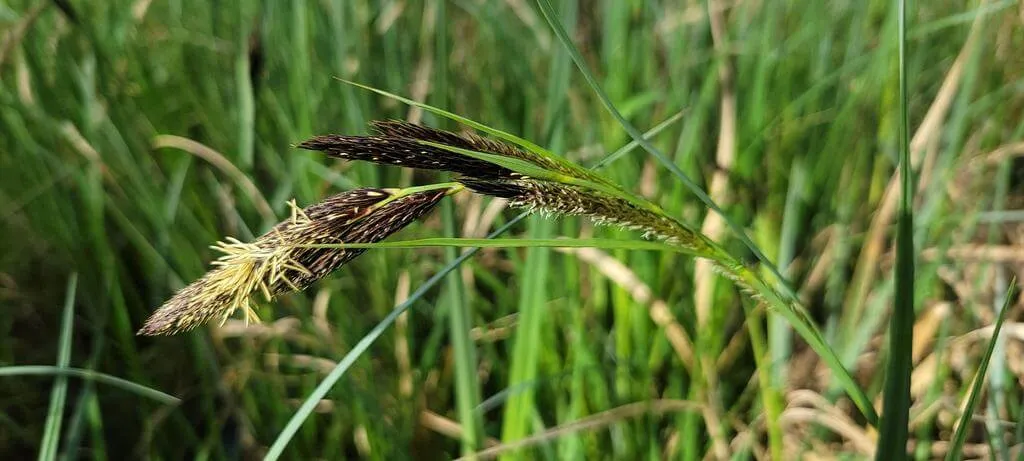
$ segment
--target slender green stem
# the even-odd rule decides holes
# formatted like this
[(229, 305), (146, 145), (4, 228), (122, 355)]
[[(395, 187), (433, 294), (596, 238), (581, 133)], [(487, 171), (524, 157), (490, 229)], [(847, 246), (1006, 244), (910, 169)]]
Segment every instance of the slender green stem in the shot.
[(1007, 289), (1003, 304), (995, 323), (992, 335), (985, 353), (982, 358), (970, 389), (961, 415), (945, 459), (949, 461), (958, 461), (963, 458), (963, 449), (971, 424), (977, 404), (983, 392), (986, 373), (988, 369), (990, 361), (999, 342), (1000, 333), (1016, 289), (1017, 280), (1014, 278)]
[(772, 459), (784, 459), (782, 455), (782, 434), (779, 421), (782, 410), (780, 398), (771, 376), (771, 357), (767, 350), (767, 341), (761, 323), (762, 316), (749, 307), (746, 310), (746, 324), (750, 339), (758, 375), (758, 384), (760, 388), (765, 415), (765, 424), (769, 437), (769, 447)]
[[(59, 374), (55, 380), (51, 396), (50, 404), (38, 459), (44, 461), (56, 459), (59, 447), (60, 430), (62, 425), (68, 386), (67, 376)], [(58, 352), (57, 367), (65, 370), (70, 365), (71, 353), (71, 343), (74, 327), (74, 307), (78, 276), (73, 273), (68, 280), (65, 299)]]
[(453, 182), (444, 182), (419, 186), (415, 186), (398, 189), (390, 189), (391, 195), (373, 206), (376, 208), (380, 208), (398, 199), (419, 193), (437, 190), (447, 189), (446, 195), (452, 195), (466, 189), (461, 183)]
[[(402, 197), (422, 192), (443, 189), (450, 189), (456, 191), (460, 191), (465, 188), (463, 185), (457, 182), (444, 182), (442, 183), (438, 183), (426, 185), (408, 187), (400, 189), (395, 193), (394, 197)], [(455, 192), (451, 192), (448, 194), (452, 194)]]
[(890, 321), (889, 338), (889, 351), (879, 443), (875, 456), (877, 460), (902, 460), (907, 458), (907, 448), (910, 396), (910, 379), (913, 368), (911, 352), (913, 343), (915, 270), (914, 262), (913, 221), (913, 173), (910, 163), (906, 52), (906, 0), (897, 0), (897, 27), (899, 67), (899, 102), (900, 112), (898, 129), (900, 157), (899, 173), (900, 177), (900, 195), (896, 239), (895, 288), (893, 310)]
[[(539, 247), (534, 247), (529, 249), (524, 260), (524, 278), (518, 292), (518, 323), (512, 349), (512, 357), (509, 375), (509, 386), (515, 386), (534, 381), (537, 377), (539, 357), (538, 345), (544, 318), (545, 304), (545, 283), (550, 263), (550, 251)], [(512, 443), (529, 435), (533, 426), (536, 409), (536, 389), (529, 385), (511, 396), (505, 405), (501, 438), (504, 443)], [(551, 221), (534, 219), (529, 231), (532, 236), (542, 236), (551, 233)], [(504, 459), (520, 459), (507, 455)]]
[[(481, 399), (477, 373), (477, 356), (474, 343), (470, 335), (472, 324), (472, 316), (465, 298), (466, 293), (461, 276), (447, 277), (445, 291), (448, 307), (449, 333), (451, 340), (455, 365), (454, 374), (457, 412), (463, 429), (461, 438), (463, 454), (473, 453), (481, 448), (483, 429), (478, 415), (474, 410), (479, 404)], [(456, 235), (456, 218), (451, 201), (446, 201), (443, 205), (444, 230), (446, 235)], [(447, 247), (445, 252), (445, 256), (453, 260), (458, 256), (456, 247)]]

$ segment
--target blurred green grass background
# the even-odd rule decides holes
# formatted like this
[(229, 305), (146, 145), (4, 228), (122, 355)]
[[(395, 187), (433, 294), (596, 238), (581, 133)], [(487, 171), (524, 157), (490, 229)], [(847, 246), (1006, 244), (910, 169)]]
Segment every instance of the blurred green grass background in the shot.
[[(305, 206), (341, 189), (425, 184), (437, 175), (330, 161), (290, 146), (318, 133), (363, 133), (371, 119), (406, 118), (449, 129), (449, 123), (337, 81), (341, 77), (409, 96), (536, 141), (586, 166), (630, 140), (578, 74), (534, 3), (525, 0), (258, 1), (11, 1), (0, 7), (0, 366), (55, 364), (69, 277), (77, 273), (70, 365), (120, 377), (183, 398), (180, 406), (166, 406), (105, 384), (70, 378), (59, 442), (60, 458), (246, 459), (260, 457), (317, 382), (397, 303), (459, 252), (440, 249), (371, 251), (306, 293), (287, 296), (260, 310), (265, 323), (247, 328), (239, 321), (172, 338), (135, 337), (145, 317), (178, 288), (200, 276), (217, 255), (208, 246), (228, 235), (248, 241), (287, 215), (290, 198)], [(772, 315), (744, 316), (745, 298), (683, 256), (658, 252), (523, 250), (484, 250), (416, 304), (329, 393), (284, 452), (287, 459), (444, 459), (532, 436), (528, 446), (510, 454), (527, 459), (765, 459), (769, 425), (781, 430), (787, 457), (859, 459), (870, 456), (877, 436), (830, 381), (820, 362)], [(643, 131), (683, 110), (683, 117), (652, 140), (689, 175), (698, 180), (790, 278), (846, 363), (873, 397), (882, 389), (886, 321), (892, 297), (891, 210), (885, 207), (898, 153), (895, 12), (890, 1), (584, 1), (555, 3), (563, 22), (618, 108)], [(912, 1), (909, 71), (910, 113), (917, 178), (918, 307), (911, 434), (915, 458), (942, 457), (1009, 280), (1021, 265), (1024, 145), (1024, 6), (1017, 1)], [(1022, 453), (1022, 308), (1014, 301), (1005, 328), (1018, 332), (996, 346), (984, 398), (964, 454), (1005, 459)], [(677, 180), (638, 150), (605, 169), (606, 174), (694, 226), (704, 225), (735, 253), (755, 260)], [(0, 378), (0, 451), (21, 460), (41, 450), (53, 376)], [(494, 202), (463, 194), (454, 204), (398, 236), (480, 236), (515, 215)], [(634, 238), (632, 234), (575, 220), (550, 221), (535, 217), (514, 228), (515, 236)], [(765, 421), (756, 376), (769, 376), (784, 405), (779, 421)], [(759, 375), (744, 322), (766, 322), (767, 373)], [(453, 352), (453, 337), (466, 334), (451, 312), (468, 312), (474, 354)], [(471, 422), (457, 411), (456, 394), (476, 403)], [(459, 366), (477, 370), (477, 383), (456, 380)], [(459, 441), (465, 429), (482, 435), (476, 448)], [(691, 338), (694, 357), (680, 352), (679, 337)]]

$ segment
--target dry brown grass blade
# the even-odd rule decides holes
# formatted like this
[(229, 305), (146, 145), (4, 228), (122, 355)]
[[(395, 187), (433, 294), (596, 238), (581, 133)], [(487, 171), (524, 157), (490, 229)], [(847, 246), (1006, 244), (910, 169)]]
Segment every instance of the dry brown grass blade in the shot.
[(825, 285), (828, 276), (833, 269), (836, 255), (836, 226), (831, 226), (819, 234), (826, 240), (818, 254), (817, 258), (812, 266), (798, 294), (800, 299), (806, 303), (811, 295), (819, 290)]
[[(911, 394), (916, 397), (924, 395), (932, 385), (932, 381), (939, 371), (940, 365), (940, 358), (950, 365), (954, 372), (961, 374), (963, 379), (973, 379), (973, 374), (978, 358), (970, 353), (972, 349), (978, 349), (977, 344), (985, 344), (990, 341), (994, 332), (994, 324), (985, 327), (979, 328), (950, 339), (941, 350), (928, 353), (917, 365), (913, 370), (912, 379)], [(1024, 322), (1005, 322), (1000, 335), (1008, 341), (1013, 340), (1024, 344)], [(1011, 370), (1018, 380), (1024, 380), (1024, 372), (1011, 366)]]
[(29, 9), (17, 23), (3, 34), (3, 39), (0, 43), (0, 66), (2, 66), (11, 51), (23, 38), (27, 32), (45, 9), (52, 2), (48, 1), (39, 1), (36, 5)]
[(132, 17), (137, 21), (141, 22), (145, 17), (148, 12), (150, 7), (152, 3), (152, 0), (137, 0), (132, 6)]
[[(425, 45), (430, 43), (430, 41), (426, 41), (420, 48), (421, 58), (418, 62), (415, 68), (412, 81), (410, 85), (410, 96), (412, 100), (419, 102), (425, 102), (431, 87), (431, 76), (433, 72), (434, 62), (434, 47)], [(427, 36), (435, 34), (436, 18), (436, 14), (422, 14), (422, 35)], [(423, 109), (417, 106), (409, 106), (406, 119), (410, 123), (418, 124), (422, 121)]]
[(486, 343), (501, 341), (509, 338), (517, 326), (518, 318), (518, 313), (513, 313), (497, 319), (487, 324), (475, 327), (470, 330), (470, 336), (472, 340), (477, 342)]
[(206, 161), (226, 175), (239, 185), (254, 204), (261, 216), (268, 221), (277, 220), (269, 203), (251, 180), (229, 160), (222, 154), (211, 148), (194, 140), (174, 135), (159, 135), (154, 138), (153, 143), (154, 148), (175, 148), (191, 154)]
[(15, 77), (16, 83), (17, 93), (20, 100), (25, 106), (31, 106), (35, 105), (35, 98), (33, 88), (33, 77), (27, 64), (24, 59), (19, 59), (16, 65)]
[(925, 353), (932, 347), (942, 323), (952, 314), (952, 305), (948, 302), (940, 302), (932, 305), (924, 309), (918, 317), (914, 327), (912, 357), (912, 363), (918, 363), (923, 357)]
[(325, 288), (320, 288), (314, 298), (312, 309), (312, 320), (315, 328), (321, 337), (329, 340), (334, 338), (330, 324), (327, 317), (327, 313), (330, 303), (332, 290)]
[[(411, 365), (411, 357), (408, 339), (408, 312), (404, 312), (396, 319), (395, 336), (395, 356), (399, 372), (399, 392), (402, 397), (409, 398), (413, 393), (413, 383)], [(411, 287), (410, 277), (408, 270), (403, 270), (399, 274), (395, 295), (395, 305), (400, 305), (408, 299)]]
[(924, 249), (921, 254), (921, 258), (926, 261), (933, 261), (941, 259), (947, 259), (962, 262), (1014, 263), (1024, 262), (1024, 248), (1014, 245), (963, 244), (944, 249), (934, 248)]
[[(325, 399), (320, 399), (314, 408), (313, 412), (319, 414), (328, 414), (335, 411), (335, 403), (333, 400)], [(301, 399), (296, 398), (286, 399), (291, 408), (298, 408), (305, 402)]]
[(985, 165), (992, 166), (996, 165), (1008, 159), (1024, 156), (1024, 142), (1020, 142), (1003, 145), (984, 155), (972, 161), (973, 164), (979, 166)]
[[(500, 199), (490, 200), (480, 213), (473, 213), (468, 216), (463, 229), (463, 235), (469, 238), (482, 238), (487, 235), (489, 229), (491, 229), (495, 221), (508, 206), (508, 201)], [(482, 201), (482, 197), (478, 195), (472, 195), (472, 200), (478, 200)], [(471, 207), (470, 210), (475, 210), (475, 207)]]
[[(721, 90), (720, 107), (720, 125), (716, 155), (717, 168), (712, 175), (709, 188), (709, 196), (718, 204), (727, 205), (731, 200), (729, 189), (729, 175), (735, 163), (736, 135), (736, 98), (733, 86), (733, 73), (726, 50), (724, 17), (722, 9), (710, 7), (709, 18), (715, 51), (720, 57), (718, 72)], [(707, 260), (699, 259), (695, 263), (695, 296), (697, 320), (698, 325), (705, 325), (710, 317), (715, 275), (712, 262)], [(720, 239), (725, 229), (725, 222), (719, 213), (707, 213), (700, 231), (712, 240)]]
[(291, 354), (269, 353), (265, 353), (263, 357), (265, 364), (268, 368), (278, 370), (282, 364), (295, 368), (301, 368), (316, 372), (322, 375), (328, 375), (338, 362), (326, 358), (305, 354), (289, 353)]
[[(423, 410), (420, 414), (419, 422), (424, 427), (437, 433), (455, 440), (460, 440), (463, 436), (463, 428), (461, 424), (450, 419), (428, 410)], [(483, 442), (486, 447), (496, 447), (500, 445), (500, 441), (492, 437), (485, 437)]]
[(462, 457), (457, 460), (480, 459), (492, 459), (502, 454), (544, 443), (562, 436), (584, 431), (602, 428), (624, 420), (646, 415), (656, 416), (668, 413), (691, 411), (699, 411), (703, 409), (703, 405), (695, 402), (668, 399), (631, 403), (602, 412), (559, 426), (544, 431), (540, 433), (511, 443), (503, 444)]
[[(270, 338), (281, 338), (289, 341), (298, 342), (302, 342), (301, 321), (294, 317), (285, 317), (263, 324), (252, 324), (248, 325), (243, 321), (230, 319), (223, 324), (218, 330), (218, 335), (223, 338), (236, 337), (269, 339)], [(311, 341), (310, 344), (316, 344)]]
[(114, 183), (114, 179), (111, 175), (99, 152), (81, 135), (81, 133), (73, 123), (69, 122), (65, 122), (60, 125), (60, 132), (65, 138), (74, 148), (78, 152), (90, 162), (98, 166), (104, 179), (110, 183)]
[(576, 257), (580, 260), (592, 266), (613, 282), (630, 293), (634, 301), (648, 307), (649, 314), (654, 323), (665, 330), (665, 335), (682, 363), (689, 369), (693, 370), (693, 347), (689, 337), (685, 330), (678, 322), (666, 303), (662, 300), (654, 297), (652, 290), (631, 270), (618, 260), (597, 249), (591, 248), (560, 248), (556, 250)]
[(537, 14), (529, 4), (523, 0), (505, 0), (505, 2), (513, 13), (518, 17), (527, 28), (533, 31), (539, 50), (545, 54), (550, 50), (551, 44), (551, 36), (548, 31), (542, 20), (538, 18)]
[[(806, 429), (810, 426), (819, 424), (830, 429), (834, 433), (844, 438), (859, 452), (869, 456), (874, 453), (876, 442), (865, 430), (862, 426), (853, 421), (843, 412), (818, 393), (808, 390), (797, 390), (789, 393), (788, 397), (789, 403), (787, 409), (783, 411), (780, 423), (784, 429), (789, 429), (789, 434), (794, 435), (792, 431), (800, 429)], [(803, 439), (800, 435), (796, 434), (797, 439)]]
[[(962, 446), (961, 453), (963, 459), (972, 460), (990, 460), (991, 448), (988, 443), (967, 443)], [(935, 441), (930, 443), (930, 453), (934, 459), (945, 459), (946, 455), (954, 445), (945, 441)], [(1011, 451), (1010, 459), (1019, 459), (1022, 447), (1022, 445), (1016, 445)]]

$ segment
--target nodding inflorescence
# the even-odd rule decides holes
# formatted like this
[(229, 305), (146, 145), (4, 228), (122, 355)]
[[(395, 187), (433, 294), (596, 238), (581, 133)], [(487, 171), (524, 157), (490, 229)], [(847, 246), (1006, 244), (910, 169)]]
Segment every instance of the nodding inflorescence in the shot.
[[(241, 308), (247, 321), (258, 320), (251, 305), (253, 295), (260, 293), (268, 300), (281, 293), (302, 290), (367, 250), (363, 249), (310, 247), (314, 245), (378, 242), (429, 212), (445, 195), (462, 187), (455, 185), (422, 190), (360, 189), (338, 194), (303, 210), (292, 204), (292, 216), (250, 244), (231, 239), (212, 247), (223, 254), (207, 274), (179, 291), (147, 320), (138, 334), (155, 335), (182, 333), (213, 320), (224, 320)], [(656, 207), (629, 194), (604, 177), (566, 161), (512, 144), (471, 134), (459, 134), (400, 121), (378, 121), (371, 124), (376, 134), (367, 136), (319, 135), (298, 145), (302, 149), (321, 151), (330, 157), (411, 168), (446, 171), (457, 174), (456, 182), (477, 193), (508, 199), (511, 205), (551, 215), (579, 215), (591, 218), (594, 222), (635, 230), (699, 252), (714, 245), (701, 234), (658, 211)], [(537, 179), (492, 162), (442, 148), (437, 145), (501, 156), (526, 162), (551, 174), (548, 179)], [(566, 182), (550, 178), (567, 178)]]
[(163, 335), (184, 332), (214, 320), (225, 320), (238, 309), (243, 309), (247, 321), (258, 320), (251, 305), (253, 295), (260, 293), (268, 300), (281, 293), (302, 290), (363, 253), (366, 249), (313, 247), (309, 245), (353, 243), (374, 243), (382, 240), (429, 212), (448, 193), (449, 189), (438, 189), (402, 195), (400, 190), (364, 188), (335, 195), (302, 210), (292, 203), (292, 216), (249, 244), (231, 238), (212, 247), (223, 254), (206, 275), (180, 290), (147, 319), (139, 335)]

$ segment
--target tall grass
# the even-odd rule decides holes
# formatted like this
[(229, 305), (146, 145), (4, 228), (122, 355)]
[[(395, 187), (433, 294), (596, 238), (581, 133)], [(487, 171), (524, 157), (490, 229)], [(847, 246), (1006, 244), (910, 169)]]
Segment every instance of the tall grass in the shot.
[(899, 202), (897, 215), (895, 246), (894, 291), (892, 313), (888, 332), (889, 342), (889, 356), (887, 362), (884, 392), (883, 414), (880, 427), (880, 438), (874, 457), (879, 460), (907, 460), (907, 448), (909, 415), (911, 403), (910, 396), (915, 309), (915, 251), (913, 226), (914, 206), (914, 172), (911, 166), (908, 111), (909, 99), (907, 88), (909, 77), (907, 73), (907, 6), (905, 0), (898, 0), (896, 4), (897, 23), (896, 28), (898, 55), (898, 103), (899, 113), (897, 130), (899, 161)]
[[(901, 150), (916, 170), (913, 232), (918, 265), (912, 295), (918, 307), (911, 356), (909, 436), (915, 459), (946, 457), (954, 433), (967, 434), (961, 454), (1020, 453), (1015, 433), (999, 422), (1020, 422), (1019, 341), (1008, 339), (991, 352), (989, 384), (971, 390), (998, 304), (993, 274), (1016, 268), (1020, 194), (1014, 167), (1023, 133), (1020, 67), (1011, 52), (1024, 46), (1017, 2), (908, 3), (905, 104), (899, 96), (893, 2), (582, 2), (574, 18), (562, 3), (409, 1), (354, 2), (236, 2), (227, 10), (205, 2), (44, 2), (17, 0), (0, 7), (0, 305), (0, 453), (32, 458), (57, 441), (57, 458), (261, 458), (289, 430), (291, 441), (276, 452), (286, 458), (453, 458), (474, 448), (524, 459), (765, 457), (781, 443), (782, 455), (873, 457), (879, 438), (806, 343), (727, 282), (711, 284), (709, 321), (698, 328), (692, 255), (609, 247), (636, 234), (578, 220), (521, 219), (486, 199), (458, 198), (449, 217), (438, 213), (394, 236), (397, 240), (486, 236), (496, 228), (534, 248), (520, 251), (504, 240), (468, 255), (436, 248), (373, 250), (304, 292), (259, 308), (263, 323), (246, 327), (240, 319), (183, 336), (152, 339), (133, 336), (146, 317), (176, 290), (201, 276), (217, 254), (207, 247), (227, 235), (250, 242), (288, 216), (290, 199), (304, 206), (356, 187), (404, 187), (438, 182), (437, 175), (360, 163), (329, 162), (290, 146), (319, 133), (362, 133), (370, 119), (418, 117), (425, 125), (454, 129), (440, 118), (338, 82), (334, 76), (409, 96), (533, 141), (585, 166), (629, 142), (631, 133), (603, 107), (612, 106), (639, 131), (681, 112), (685, 115), (648, 142), (662, 160), (639, 152), (620, 156), (602, 170), (610, 180), (695, 228), (712, 212), (680, 177), (705, 190), (716, 172), (727, 175), (731, 200), (718, 205), (735, 228), (715, 241), (784, 295), (789, 285), (857, 385), (879, 406), (890, 347), (883, 341), (894, 294), (908, 285), (892, 283), (895, 204), (886, 206)], [(736, 110), (733, 165), (716, 165), (723, 87), (716, 68), (731, 64)], [(69, 368), (52, 367), (61, 345), (63, 290), (71, 273), (79, 273)], [(58, 375), (68, 377), (59, 432), (48, 406)], [(176, 407), (110, 386), (116, 381), (182, 398)], [(563, 235), (604, 250), (541, 249)], [(722, 14), (725, 49), (715, 49), (708, 14)], [(461, 301), (439, 280), (460, 263)], [(1015, 297), (1005, 308), (1005, 333), (1020, 319)], [(909, 150), (899, 142), (900, 108), (906, 108)], [(587, 74), (573, 70), (568, 42), (576, 46)], [(407, 311), (404, 329), (374, 328)], [(408, 282), (411, 301), (395, 306), (395, 291)], [(967, 397), (977, 399), (975, 418), (960, 418)], [(762, 260), (773, 261), (788, 283), (778, 281)], [(764, 417), (772, 401), (781, 407), (776, 421)], [(309, 417), (288, 425), (300, 407)], [(608, 256), (623, 264), (591, 264)]]

